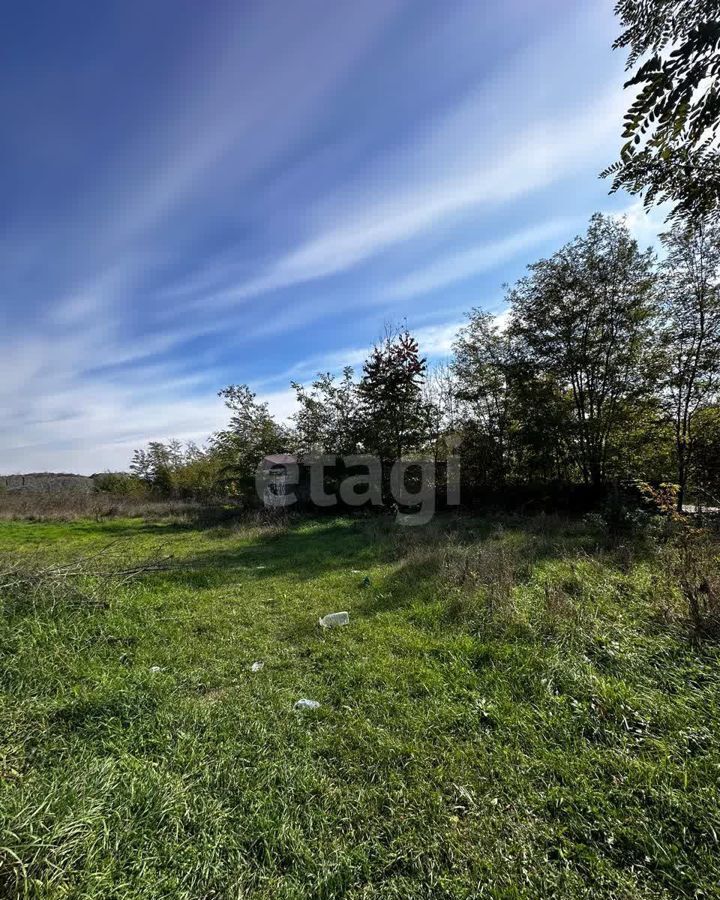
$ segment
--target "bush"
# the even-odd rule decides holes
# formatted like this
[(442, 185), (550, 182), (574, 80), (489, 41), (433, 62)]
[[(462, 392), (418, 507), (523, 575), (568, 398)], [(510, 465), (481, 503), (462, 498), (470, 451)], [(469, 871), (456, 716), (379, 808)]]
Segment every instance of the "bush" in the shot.
[(138, 477), (129, 473), (121, 472), (106, 472), (92, 476), (97, 491), (118, 496), (145, 497), (148, 493), (146, 484)]
[(656, 487), (638, 480), (631, 480), (614, 484), (597, 514), (590, 514), (587, 518), (588, 524), (597, 524), (612, 538), (628, 536), (644, 537), (652, 536), (648, 533), (664, 519), (672, 525), (677, 516), (677, 505), (678, 489), (676, 485), (663, 483)]

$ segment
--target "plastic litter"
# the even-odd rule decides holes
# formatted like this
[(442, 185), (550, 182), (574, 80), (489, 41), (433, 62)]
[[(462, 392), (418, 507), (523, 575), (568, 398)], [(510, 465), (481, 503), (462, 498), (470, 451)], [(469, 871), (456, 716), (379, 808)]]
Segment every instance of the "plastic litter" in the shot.
[(294, 707), (295, 710), (314, 710), (319, 708), (321, 704), (317, 701), (311, 699), (303, 698), (295, 702)]
[(156, 665), (152, 665), (149, 670), (150, 672), (155, 674), (160, 673), (165, 670), (161, 667)]
[(330, 613), (319, 619), (319, 625), (323, 628), (330, 628), (344, 626), (349, 624), (349, 613), (346, 611), (342, 611), (338, 612)]
[(256, 661), (252, 663), (250, 668), (253, 673), (261, 671), (264, 667), (264, 661)]

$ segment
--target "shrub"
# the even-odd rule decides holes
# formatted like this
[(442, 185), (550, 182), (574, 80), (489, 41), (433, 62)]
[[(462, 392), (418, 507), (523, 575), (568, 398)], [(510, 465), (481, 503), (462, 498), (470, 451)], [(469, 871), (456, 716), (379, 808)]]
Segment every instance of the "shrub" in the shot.
[(139, 478), (133, 474), (122, 472), (105, 472), (93, 476), (93, 480), (96, 490), (100, 492), (117, 496), (146, 497), (148, 493), (146, 484)]

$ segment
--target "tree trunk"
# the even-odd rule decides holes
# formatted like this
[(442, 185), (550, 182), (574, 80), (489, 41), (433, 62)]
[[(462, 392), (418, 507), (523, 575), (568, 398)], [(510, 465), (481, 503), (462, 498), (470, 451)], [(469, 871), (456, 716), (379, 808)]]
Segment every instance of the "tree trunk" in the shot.
[(677, 511), (682, 513), (685, 500), (687, 484), (687, 471), (686, 444), (684, 440), (678, 442), (677, 450), (678, 454), (678, 482), (679, 488), (677, 502)]

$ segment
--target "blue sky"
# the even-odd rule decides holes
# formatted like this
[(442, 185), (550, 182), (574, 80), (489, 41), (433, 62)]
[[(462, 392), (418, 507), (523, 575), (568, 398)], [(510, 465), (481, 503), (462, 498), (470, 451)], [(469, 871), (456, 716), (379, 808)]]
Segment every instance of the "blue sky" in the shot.
[(127, 467), (132, 449), (152, 439), (203, 439), (226, 420), (216, 392), (229, 383), (248, 382), (282, 418), (293, 410), (289, 383), (361, 359), (386, 322), (407, 319), (430, 358), (445, 355), (464, 312), (474, 305), (502, 312), (503, 284), (522, 275), (524, 266), (581, 231), (594, 210), (625, 214), (643, 245), (653, 242), (662, 217), (645, 217), (638, 203), (628, 196), (610, 196), (597, 174), (616, 155), (623, 109), (623, 57), (609, 49), (617, 30), (610, 2), (557, 0), (362, 0), (266, 0), (262, 2), (178, 0), (10, 1), (3, 4), (0, 38), (0, 323), (0, 402), (3, 413), (0, 471), (62, 470), (86, 472)]

